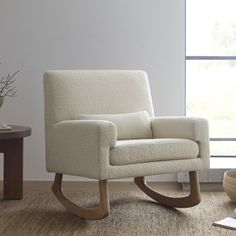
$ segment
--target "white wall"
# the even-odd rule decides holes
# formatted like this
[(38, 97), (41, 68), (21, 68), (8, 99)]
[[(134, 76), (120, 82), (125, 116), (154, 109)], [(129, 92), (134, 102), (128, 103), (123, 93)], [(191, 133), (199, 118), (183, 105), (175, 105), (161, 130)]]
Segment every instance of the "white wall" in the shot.
[[(3, 107), (0, 111), (0, 121), (12, 124), (19, 124), (31, 126), (33, 131), (32, 136), (25, 140), (24, 173), (24, 179), (48, 179), (53, 177), (45, 172), (44, 138), (43, 93), (42, 76), (44, 71), (48, 69), (139, 69), (146, 70), (149, 76), (155, 110), (157, 115), (184, 115), (184, 89), (185, 85), (184, 78), (185, 35), (184, 22), (185, 15), (184, 10), (184, 0), (69, 0), (0, 0), (0, 73), (13, 72), (19, 68), (20, 72), (17, 78), (18, 97), (6, 99)], [(175, 178), (171, 176), (170, 181)], [(3, 163), (1, 163), (1, 173)]]

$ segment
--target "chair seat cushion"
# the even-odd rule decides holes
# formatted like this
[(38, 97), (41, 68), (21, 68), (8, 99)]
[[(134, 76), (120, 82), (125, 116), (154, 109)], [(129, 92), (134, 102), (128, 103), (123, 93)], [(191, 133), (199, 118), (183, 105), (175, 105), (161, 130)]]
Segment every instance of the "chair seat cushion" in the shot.
[(166, 138), (162, 139), (149, 139), (129, 140), (125, 140), (117, 141), (116, 146), (110, 150), (110, 165), (121, 165), (141, 163), (150, 162), (170, 160), (189, 159), (197, 158), (199, 153), (199, 148), (197, 143), (189, 139), (171, 139)]

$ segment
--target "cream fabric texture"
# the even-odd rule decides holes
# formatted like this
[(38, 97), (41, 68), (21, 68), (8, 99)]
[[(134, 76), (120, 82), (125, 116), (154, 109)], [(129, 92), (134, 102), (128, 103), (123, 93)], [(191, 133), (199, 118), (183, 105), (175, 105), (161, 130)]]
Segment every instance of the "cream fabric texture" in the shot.
[(110, 161), (111, 165), (121, 165), (142, 163), (149, 162), (160, 161), (173, 160), (188, 159), (197, 158), (199, 153), (198, 143), (188, 139), (144, 139), (142, 140), (132, 140), (118, 141), (115, 147), (111, 148), (110, 153)]
[[(206, 120), (195, 118), (176, 117), (158, 118), (154, 118), (154, 114), (147, 75), (144, 71), (103, 71), (79, 70), (77, 71), (49, 71), (44, 74), (45, 121), (46, 161), (47, 171), (52, 172), (61, 173), (99, 179), (111, 179), (127, 177), (154, 175), (166, 173), (172, 173), (205, 169), (209, 167), (209, 147), (208, 124)], [(78, 117), (83, 114), (117, 114), (138, 112), (141, 111), (147, 111), (151, 119), (152, 139), (150, 143), (142, 144), (149, 141), (141, 139), (117, 141), (117, 129), (113, 122), (102, 120), (78, 120)], [(164, 141), (159, 139), (167, 139), (173, 141), (173, 145), (169, 143), (167, 147), (162, 149)], [(110, 159), (122, 160), (127, 162), (124, 164), (112, 164)], [(179, 139), (185, 139), (184, 144), (177, 143)], [(135, 149), (126, 143), (137, 145), (137, 149)], [(147, 158), (145, 162), (141, 162), (142, 158)], [(123, 144), (123, 152), (121, 147)]]
[(153, 138), (182, 138), (189, 139), (193, 140), (197, 142), (199, 146), (199, 158), (201, 159), (203, 167), (209, 168), (209, 131), (208, 121), (202, 118), (170, 117), (157, 117), (151, 119), (151, 125), (153, 134)]
[(47, 167), (50, 172), (73, 174), (78, 173), (79, 170), (80, 175), (95, 178), (105, 171), (104, 169), (109, 163), (109, 149), (116, 146), (117, 135), (116, 128), (113, 123), (106, 121), (99, 121), (69, 120), (67, 121), (63, 121), (55, 124), (50, 139), (50, 145), (47, 144)]
[(47, 71), (44, 75), (45, 81), (44, 85), (45, 97), (45, 111), (46, 125), (50, 126), (60, 121), (75, 119), (82, 114), (117, 114), (143, 111), (147, 111), (150, 117), (154, 116), (153, 108), (147, 75), (144, 71), (116, 71), (76, 70), (74, 71)]
[(91, 115), (79, 115), (78, 119), (81, 120), (106, 120), (111, 122), (115, 124), (117, 129), (117, 136), (118, 140), (140, 139), (145, 139), (152, 138), (152, 133), (149, 115), (146, 111), (142, 111), (140, 112), (121, 114), (113, 114)]

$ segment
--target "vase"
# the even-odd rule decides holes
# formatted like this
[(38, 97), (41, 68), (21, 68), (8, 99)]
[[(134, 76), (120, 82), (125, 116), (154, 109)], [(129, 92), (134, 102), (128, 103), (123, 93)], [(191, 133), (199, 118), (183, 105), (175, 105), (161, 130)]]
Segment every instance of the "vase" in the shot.
[(2, 96), (0, 96), (0, 109), (2, 106), (4, 101), (4, 97)]

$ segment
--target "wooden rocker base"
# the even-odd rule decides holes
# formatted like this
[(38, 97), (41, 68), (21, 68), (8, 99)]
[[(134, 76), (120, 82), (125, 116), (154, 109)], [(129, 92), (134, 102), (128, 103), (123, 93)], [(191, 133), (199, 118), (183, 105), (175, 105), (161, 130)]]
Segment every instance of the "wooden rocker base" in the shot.
[[(73, 214), (83, 219), (92, 220), (96, 220), (104, 218), (109, 214), (110, 210), (109, 198), (108, 194), (107, 181), (105, 180), (99, 180), (99, 184), (100, 200), (99, 206), (94, 208), (83, 208), (78, 206), (74, 203), (65, 197), (62, 191), (62, 182), (63, 174), (56, 173), (54, 181), (52, 187), (53, 192), (57, 198), (65, 208)], [(139, 188), (150, 197), (162, 205), (179, 208), (192, 207), (196, 205), (201, 202), (200, 190), (199, 186), (198, 175), (196, 171), (191, 171), (193, 172), (189, 172), (190, 182), (190, 194), (185, 197), (176, 198), (165, 196), (157, 192), (149, 187), (146, 183), (143, 177), (135, 177), (134, 181)]]
[(177, 198), (165, 196), (157, 192), (149, 187), (146, 183), (144, 179), (144, 177), (136, 177), (135, 176), (134, 181), (139, 188), (150, 197), (159, 203), (159, 204), (172, 207), (183, 208), (192, 207), (198, 204), (201, 200), (199, 183), (198, 178), (198, 173), (195, 171), (191, 171), (190, 173), (189, 171), (190, 185), (190, 193), (188, 196), (184, 197)]
[(92, 220), (96, 220), (104, 218), (109, 214), (110, 209), (108, 193), (107, 182), (106, 180), (99, 180), (99, 181), (100, 203), (98, 207), (94, 208), (83, 208), (78, 206), (63, 195), (62, 188), (62, 179), (63, 175), (61, 174), (56, 173), (55, 176), (54, 182), (52, 186), (52, 190), (55, 195), (57, 198), (66, 209), (75, 215), (83, 219)]

